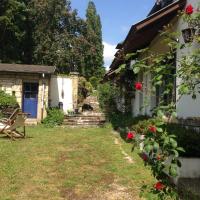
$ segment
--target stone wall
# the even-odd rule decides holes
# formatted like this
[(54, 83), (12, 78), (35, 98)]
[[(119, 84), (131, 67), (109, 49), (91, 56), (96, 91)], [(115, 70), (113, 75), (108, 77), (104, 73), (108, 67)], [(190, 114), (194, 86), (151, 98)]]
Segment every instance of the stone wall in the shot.
[[(7, 93), (11, 95), (15, 95), (16, 97), (16, 99), (20, 107), (22, 108), (23, 98), (23, 82), (37, 82), (39, 83), (38, 94), (38, 101), (37, 118), (37, 122), (40, 122), (42, 118), (44, 118), (46, 115), (46, 110), (45, 108), (48, 107), (49, 79), (51, 78), (49, 77), (42, 78), (42, 75), (38, 74), (33, 74), (13, 73), (7, 74), (9, 73), (1, 73), (0, 76), (0, 89), (4, 90)], [(42, 102), (43, 90), (43, 86), (44, 88), (44, 102), (43, 100)], [(44, 111), (42, 115), (42, 108), (44, 107)], [(44, 103), (45, 105), (43, 106), (43, 101)]]
[(79, 74), (75, 72), (71, 73), (70, 72), (70, 77), (72, 80), (72, 90), (73, 96), (72, 94), (73, 98), (73, 107), (76, 108), (78, 107), (78, 88), (79, 76), (78, 76)]

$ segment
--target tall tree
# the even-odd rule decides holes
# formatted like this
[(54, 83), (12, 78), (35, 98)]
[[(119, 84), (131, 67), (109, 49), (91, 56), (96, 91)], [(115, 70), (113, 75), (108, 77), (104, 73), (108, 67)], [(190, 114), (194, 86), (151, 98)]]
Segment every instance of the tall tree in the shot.
[(58, 72), (63, 73), (67, 73), (74, 69), (76, 65), (80, 73), (82, 72), (83, 63), (83, 59), (80, 52), (83, 52), (82, 47), (85, 43), (82, 43), (84, 30), (85, 22), (77, 16), (77, 11), (71, 9), (70, 2), (69, 0), (44, 0), (41, 4), (41, 0), (32, 0), (32, 4), (31, 7), (34, 7), (35, 13), (34, 12), (35, 28), (33, 37), (35, 42), (34, 55), (34, 62), (38, 64), (42, 64), (53, 65), (57, 66)]
[(85, 57), (86, 69), (86, 74), (85, 74), (87, 78), (94, 76), (99, 77), (104, 72), (103, 61), (103, 54), (102, 35), (102, 27), (100, 17), (97, 13), (97, 11), (94, 2), (90, 1), (89, 1), (86, 13), (87, 34), (86, 36), (88, 43)]
[(0, 62), (11, 62), (31, 64), (35, 64), (56, 65), (59, 73), (67, 73), (77, 68), (80, 74), (88, 78), (95, 76), (99, 77), (103, 69), (103, 52), (101, 26), (100, 18), (97, 14), (95, 6), (93, 2), (89, 2), (86, 20), (79, 18), (76, 10), (72, 10), (70, 0), (1, 0), (0, 7)]
[(26, 5), (23, 0), (1, 0), (0, 7), (0, 61), (3, 62), (23, 62), (25, 56), (24, 54), (24, 50), (23, 45), (24, 41), (27, 36), (27, 32), (26, 31), (25, 26), (27, 19), (27, 15), (28, 11)]

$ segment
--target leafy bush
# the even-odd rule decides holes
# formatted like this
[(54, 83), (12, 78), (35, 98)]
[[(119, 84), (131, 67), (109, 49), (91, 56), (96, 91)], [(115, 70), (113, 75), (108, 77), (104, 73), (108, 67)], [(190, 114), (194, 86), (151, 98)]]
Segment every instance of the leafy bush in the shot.
[(99, 85), (98, 90), (98, 97), (100, 105), (100, 107), (106, 114), (108, 120), (112, 125), (114, 129), (116, 129), (130, 127), (137, 122), (139, 121), (137, 120), (142, 118), (133, 118), (131, 113), (130, 110), (131, 109), (124, 109), (124, 112), (120, 111), (118, 108), (117, 104), (117, 100), (121, 98), (121, 92), (120, 88), (114, 85), (111, 85), (110, 83), (107, 83)]
[(89, 96), (90, 92), (91, 94), (93, 90), (93, 88), (90, 82), (87, 81), (84, 77), (80, 77), (79, 79), (78, 92), (78, 104), (81, 105), (86, 97)]
[(114, 129), (121, 128), (129, 127), (133, 122), (134, 119), (133, 118), (131, 113), (124, 113), (117, 111), (118, 112), (110, 113), (108, 117), (109, 117), (109, 121), (110, 121)]
[(41, 122), (44, 124), (49, 127), (52, 127), (57, 126), (62, 124), (64, 119), (64, 113), (60, 110), (57, 108), (51, 108), (47, 110), (47, 117)]
[(9, 112), (13, 112), (11, 111), (18, 107), (20, 106), (18, 104), (15, 97), (8, 94), (1, 90), (0, 91), (0, 118), (7, 117), (7, 113), (9, 108)]
[(116, 99), (119, 97), (120, 97), (120, 93), (119, 88), (115, 86), (110, 84), (111, 83), (107, 83), (99, 85), (98, 90), (98, 97), (100, 105), (100, 108), (107, 113), (111, 113), (117, 111)]
[(173, 124), (168, 124), (167, 127), (167, 131), (175, 135), (176, 135), (177, 138), (176, 138), (178, 145), (183, 147), (185, 151), (180, 153), (180, 156), (187, 157), (200, 157), (200, 134), (195, 131), (192, 129), (187, 129), (179, 125)]
[(0, 90), (0, 110), (1, 110), (5, 108), (12, 107), (17, 107), (18, 105), (18, 104), (15, 97), (5, 93), (4, 91)]
[[(188, 128), (188, 129), (177, 124), (163, 124), (162, 128), (163, 128), (164, 131), (166, 128), (166, 132), (176, 136), (177, 145), (183, 147), (183, 150), (184, 148), (185, 152), (179, 152), (180, 156), (187, 157), (200, 157), (200, 142), (199, 144), (200, 138), (200, 134), (198, 133), (194, 130), (190, 128)], [(141, 135), (146, 133), (147, 131), (148, 133), (148, 128), (151, 124), (155, 124), (155, 123), (154, 119), (147, 119), (147, 117), (140, 117), (133, 120), (132, 121), (132, 125), (130, 126), (127, 125), (127, 127)], [(127, 133), (127, 129), (126, 131), (122, 129), (122, 133), (123, 131), (126, 136)]]
[(92, 85), (94, 89), (97, 89), (99, 83), (99, 79), (98, 78), (93, 76), (93, 77), (90, 78), (89, 81)]

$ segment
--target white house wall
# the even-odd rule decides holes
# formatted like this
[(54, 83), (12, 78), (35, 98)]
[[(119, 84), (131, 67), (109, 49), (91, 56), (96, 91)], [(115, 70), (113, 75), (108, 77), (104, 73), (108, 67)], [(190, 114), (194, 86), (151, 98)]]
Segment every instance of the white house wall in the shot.
[(66, 115), (68, 113), (66, 112), (73, 109), (73, 83), (71, 78), (70, 77), (60, 76), (53, 76), (51, 77), (50, 86), (50, 103), (51, 107), (58, 107), (60, 101), (61, 102), (63, 103), (63, 110)]
[[(194, 101), (191, 96), (183, 96), (180, 98), (178, 94), (178, 88), (176, 93), (177, 101), (177, 114), (179, 118), (200, 117), (200, 95), (197, 95), (197, 97)], [(146, 92), (144, 89), (143, 93), (142, 98), (140, 92), (136, 91), (136, 93), (135, 97), (132, 101), (132, 108), (133, 116), (136, 116), (145, 114), (151, 115), (151, 109), (155, 107), (156, 105), (156, 98), (154, 95), (148, 96), (150, 95), (144, 93)], [(152, 52), (160, 54), (160, 53), (164, 53), (168, 51), (167, 47), (163, 42), (163, 37), (162, 37), (158, 35), (151, 43), (149, 46), (149, 50)], [(171, 21), (172, 27), (172, 32), (175, 31), (181, 32), (181, 30), (187, 27), (187, 23), (186, 25), (181, 18), (176, 17)], [(191, 48), (186, 48), (178, 51), (177, 54), (177, 61), (176, 66), (178, 70), (179, 63), (179, 59), (180, 60), (182, 56), (190, 54), (194, 49), (198, 48), (200, 47), (196, 45), (198, 44), (193, 44)], [(142, 75), (142, 79), (140, 78), (139, 77), (138, 81), (142, 81), (144, 85), (144, 87), (151, 88), (151, 84), (150, 77), (152, 75), (145, 76), (147, 75)], [(186, 4), (192, 4), (196, 9), (198, 4), (200, 4), (200, 0), (188, 0)], [(146, 97), (148, 97), (149, 97), (149, 101), (150, 106), (148, 107), (144, 107), (141, 111), (141, 107), (143, 107), (145, 102)], [(176, 86), (180, 85), (181, 80), (177, 78), (176, 82)], [(181, 37), (177, 38), (182, 43), (184, 43), (181, 33), (180, 36)]]
[[(197, 97), (194, 101), (191, 96), (187, 96), (185, 95), (181, 97), (178, 95), (178, 91), (177, 90), (177, 114), (179, 118), (199, 117), (200, 117), (200, 95), (197, 95)], [(194, 43), (191, 47), (192, 48), (186, 48), (181, 50), (177, 52), (177, 69), (179, 65), (179, 61), (183, 55), (188, 55), (195, 49), (200, 48), (197, 44)], [(184, 23), (182, 19), (181, 18), (178, 22), (177, 26), (177, 30), (181, 32), (184, 28), (187, 28), (187, 24)], [(188, 4), (192, 4), (196, 9), (199, 4), (200, 4), (200, 0), (188, 0), (187, 3)], [(180, 36), (178, 40), (182, 43), (184, 43), (182, 36)], [(177, 86), (180, 85), (181, 81), (180, 79), (177, 79)], [(178, 100), (179, 98), (180, 98), (180, 100)]]
[(135, 96), (132, 100), (132, 111), (133, 117), (136, 117), (142, 115), (146, 115), (150, 116), (151, 115), (152, 105), (152, 97), (150, 93), (151, 88), (150, 81), (151, 75), (146, 73), (147, 74), (139, 74), (137, 81), (142, 82), (143, 84), (143, 91), (137, 91), (135, 92)]

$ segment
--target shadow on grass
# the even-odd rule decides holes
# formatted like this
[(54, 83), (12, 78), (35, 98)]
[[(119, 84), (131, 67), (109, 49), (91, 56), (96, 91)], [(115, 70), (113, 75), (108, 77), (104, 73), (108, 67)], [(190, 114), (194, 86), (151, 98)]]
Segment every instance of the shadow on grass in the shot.
[(115, 112), (114, 112), (107, 114), (107, 120), (111, 123), (114, 130), (118, 132), (120, 136), (125, 142), (129, 143), (130, 141), (127, 140), (127, 133), (128, 131), (132, 131), (134, 126), (138, 124), (139, 121), (143, 121), (149, 119), (147, 116), (143, 116), (133, 117), (131, 112), (126, 113), (122, 113), (122, 112), (117, 111)]
[(30, 136), (25, 136), (25, 138), (21, 137), (15, 137), (14, 140), (12, 140), (9, 136), (1, 134), (3, 135), (0, 136), (0, 140), (4, 140), (14, 141), (23, 140), (35, 138)]

